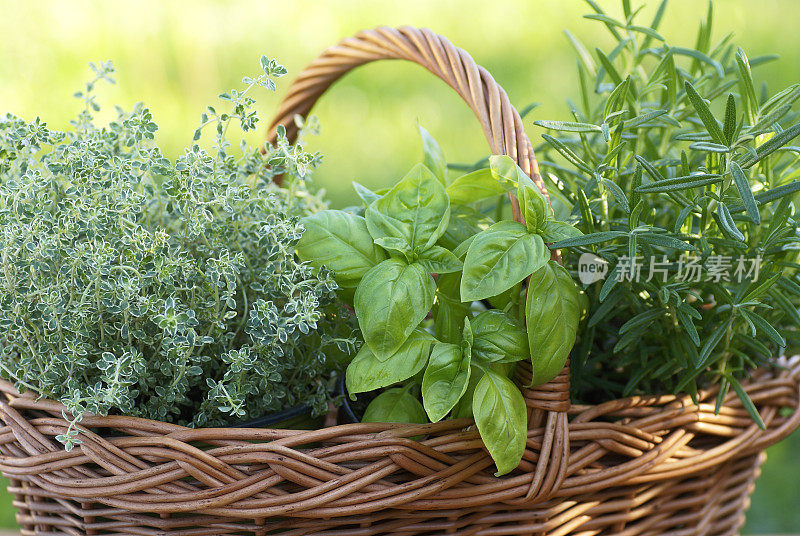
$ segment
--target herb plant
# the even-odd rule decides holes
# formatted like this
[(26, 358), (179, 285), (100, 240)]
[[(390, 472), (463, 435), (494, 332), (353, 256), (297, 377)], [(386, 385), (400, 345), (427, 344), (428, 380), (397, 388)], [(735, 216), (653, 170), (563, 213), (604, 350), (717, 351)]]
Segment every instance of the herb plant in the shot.
[(612, 18), (593, 2), (588, 1), (594, 12), (586, 17), (604, 25), (614, 40), (612, 50), (589, 52), (573, 34), (566, 33), (578, 52), (578, 100), (570, 103), (571, 121), (536, 121), (547, 130), (544, 146), (537, 149), (558, 215), (580, 227), (585, 236), (558, 241), (553, 247), (564, 248), (565, 264), (575, 273), (581, 254), (595, 255), (610, 268), (606, 280), (585, 286), (589, 312), (580, 330), (572, 362), (573, 397), (590, 403), (632, 394), (670, 392), (696, 394), (698, 388), (720, 384), (718, 407), (732, 387), (760, 426), (764, 425), (740, 383), (754, 367), (769, 364), (789, 344), (797, 344), (800, 300), (798, 215), (795, 200), (800, 187), (800, 148), (790, 145), (800, 132), (793, 105), (800, 96), (800, 84), (773, 94), (755, 83), (751, 69), (775, 57), (748, 58), (729, 33), (716, 43), (712, 39), (712, 4), (699, 31), (694, 49), (668, 45), (657, 31), (668, 2), (662, 2), (650, 26), (638, 25), (629, 1), (622, 1), (623, 19)]
[[(580, 234), (575, 228), (555, 220), (544, 196), (530, 179), (508, 156), (492, 156), (489, 168), (479, 169), (450, 181), (440, 147), (422, 130), (425, 159), (388, 191), (376, 192), (354, 185), (365, 206), (351, 211), (323, 210), (302, 219), (307, 230), (296, 246), (299, 257), (319, 267), (331, 269), (338, 284), (349, 293), (365, 342), (346, 370), (346, 386), (351, 395), (386, 388), (367, 406), (364, 421), (436, 422), (449, 416), (453, 418), (474, 417), (480, 434), (501, 475), (517, 467), (524, 451), (527, 434), (526, 406), (518, 387), (508, 378), (515, 362), (529, 358), (533, 364), (533, 383), (544, 383), (555, 377), (564, 365), (575, 338), (579, 313), (577, 289), (566, 270), (552, 260), (546, 243)], [(500, 214), (510, 198), (520, 221), (495, 220), (478, 209), (499, 206)], [(521, 287), (528, 277), (527, 291)]]
[[(96, 76), (78, 96), (85, 104), (68, 133), (52, 131), (38, 119), (29, 123), (9, 114), (0, 121), (0, 369), (18, 388), (63, 402), (77, 423), (84, 413), (105, 415), (110, 412), (194, 425), (217, 425), (257, 417), (293, 405), (308, 404), (316, 415), (326, 411), (331, 397), (327, 382), (340, 357), (353, 351), (352, 327), (335, 296), (337, 285), (329, 272), (298, 261), (293, 251), (304, 230), (298, 219), (324, 207), (320, 198), (307, 192), (306, 181), (320, 157), (289, 143), (282, 131), (275, 146), (265, 146), (266, 155), (244, 144), (232, 151), (226, 132), (235, 123), (246, 132), (258, 123), (250, 93), (258, 86), (272, 91), (285, 68), (262, 56), (262, 75), (243, 79), (247, 87), (219, 95), (232, 109), (224, 113), (208, 106), (191, 146), (172, 164), (154, 142), (157, 126), (147, 108), (140, 104), (101, 128), (94, 123), (96, 84), (114, 73), (111, 64), (92, 65)], [(198, 145), (204, 129), (213, 129), (213, 146), (209, 151)], [(61, 438), (68, 448), (80, 441), (73, 425)], [(273, 185), (272, 177), (283, 174), (285, 189)]]

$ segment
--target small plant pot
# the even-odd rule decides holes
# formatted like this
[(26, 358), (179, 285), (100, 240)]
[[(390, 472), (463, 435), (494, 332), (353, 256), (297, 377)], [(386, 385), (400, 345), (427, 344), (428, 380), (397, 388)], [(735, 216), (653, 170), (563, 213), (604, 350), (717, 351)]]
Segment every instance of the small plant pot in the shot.
[(238, 422), (233, 422), (224, 427), (247, 428), (281, 428), (304, 429), (311, 429), (316, 427), (320, 424), (322, 417), (312, 417), (311, 408), (306, 405), (297, 405), (276, 413), (269, 414), (261, 417)]
[(338, 412), (338, 424), (347, 424), (360, 423), (366, 409), (370, 402), (376, 397), (376, 393), (360, 393), (352, 399), (347, 391), (344, 376), (341, 376), (337, 383), (337, 394), (342, 394), (342, 402)]

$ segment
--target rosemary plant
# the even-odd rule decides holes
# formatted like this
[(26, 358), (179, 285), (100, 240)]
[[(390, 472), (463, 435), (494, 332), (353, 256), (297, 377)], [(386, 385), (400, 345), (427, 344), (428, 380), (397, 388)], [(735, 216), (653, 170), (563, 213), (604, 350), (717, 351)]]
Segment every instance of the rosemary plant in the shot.
[(669, 392), (696, 394), (698, 388), (720, 384), (718, 406), (732, 387), (761, 426), (761, 418), (739, 383), (756, 367), (772, 364), (777, 356), (799, 339), (798, 215), (795, 200), (800, 184), (800, 148), (790, 144), (800, 133), (793, 105), (800, 96), (800, 84), (775, 93), (755, 81), (752, 69), (775, 56), (749, 58), (729, 34), (715, 42), (712, 38), (713, 5), (709, 7), (693, 48), (670, 46), (657, 31), (668, 2), (662, 2), (650, 25), (640, 25), (629, 1), (622, 1), (622, 18), (613, 18), (589, 0), (593, 13), (586, 17), (604, 25), (613, 39), (611, 50), (590, 52), (573, 34), (566, 34), (578, 53), (579, 95), (569, 103), (571, 121), (536, 121), (546, 130), (545, 145), (537, 149), (558, 217), (575, 222), (585, 235), (553, 244), (564, 251), (565, 265), (582, 277), (588, 307), (573, 354), (573, 392), (578, 399), (593, 402), (629, 394)]

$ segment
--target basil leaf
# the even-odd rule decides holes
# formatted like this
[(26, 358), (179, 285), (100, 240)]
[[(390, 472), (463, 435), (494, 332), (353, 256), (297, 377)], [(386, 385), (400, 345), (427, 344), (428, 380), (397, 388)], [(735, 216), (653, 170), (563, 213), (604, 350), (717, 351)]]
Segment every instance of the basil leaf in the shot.
[(505, 190), (510, 192), (522, 186), (527, 186), (533, 188), (537, 187), (530, 178), (516, 163), (512, 158), (506, 155), (494, 155), (490, 157), (490, 169), (492, 174)]
[(418, 261), (429, 273), (443, 274), (460, 271), (463, 266), (462, 262), (450, 251), (440, 246), (434, 245), (427, 249), (419, 256)]
[(537, 232), (547, 219), (548, 213), (548, 207), (547, 202), (538, 187), (534, 186), (521, 185), (518, 190), (518, 197), (522, 213), (525, 219), (527, 229), (531, 232)]
[(376, 193), (362, 185), (354, 181), (353, 180), (352, 184), (357, 194), (362, 200), (367, 207), (372, 203), (378, 199), (382, 196)]
[(400, 382), (412, 377), (424, 368), (428, 361), (431, 346), (434, 340), (430, 334), (423, 330), (417, 328), (397, 352), (385, 359), (379, 359), (372, 351), (368, 345), (364, 344), (356, 356), (347, 367), (346, 374), (346, 388), (350, 395), (374, 390)]
[(476, 236), (469, 248), (465, 259), (461, 285), (461, 301), (475, 301), (498, 295), (522, 280), (545, 264), (551, 255), (540, 236), (528, 233), (524, 226), (516, 222), (504, 221), (496, 224)]
[(516, 303), (520, 300), (522, 286), (522, 282), (516, 284), (507, 290), (495, 296), (488, 298), (488, 301), (492, 308), (500, 310), (505, 310), (508, 305), (513, 301)]
[(395, 353), (403, 344), (412, 332), (426, 317), (432, 306), (436, 285), (429, 273), (418, 263), (408, 264), (398, 259), (388, 259), (379, 264), (366, 273), (357, 288), (354, 299), (354, 307), (364, 339), (369, 347), (379, 358), (384, 359)]
[(487, 310), (477, 315), (471, 322), (471, 327), (473, 335), (472, 350), (474, 359), (489, 362), (516, 362), (529, 356), (528, 338), (525, 329), (511, 316), (501, 311), (495, 310)]
[(342, 287), (353, 287), (372, 268), (386, 258), (385, 252), (375, 246), (367, 228), (364, 218), (343, 212), (331, 210), (323, 210), (302, 219), (305, 230), (296, 247), (297, 254), (301, 260), (310, 262), (316, 269), (323, 265), (333, 270), (337, 283)]
[(373, 238), (390, 237), (402, 238), (406, 241), (412, 251), (425, 249), (435, 243), (448, 226), (450, 209), (448, 197), (444, 187), (426, 167), (417, 165), (396, 185), (386, 194), (367, 207), (365, 215), (368, 229)]
[(481, 169), (457, 178), (447, 188), (447, 192), (449, 196), (451, 204), (468, 204), (497, 196), (505, 193), (505, 189), (501, 185), (494, 177), (493, 172), (489, 169)]
[(463, 205), (456, 205), (451, 208), (449, 224), (445, 232), (440, 238), (438, 243), (448, 249), (453, 250), (466, 240), (486, 229), (494, 223), (492, 219), (471, 207)]
[(437, 339), (446, 342), (457, 343), (461, 338), (461, 328), (470, 309), (470, 304), (460, 302), (460, 288), (461, 274), (457, 272), (442, 275), (438, 277), (435, 303), (433, 307), (434, 332)]
[(374, 244), (388, 251), (398, 253), (408, 260), (412, 253), (408, 244), (404, 239), (395, 237), (381, 237), (374, 240)]
[(467, 387), (463, 395), (450, 412), (451, 419), (473, 418), (473, 401), (475, 389), (478, 383), (484, 374), (482, 370), (476, 366), (472, 365)]
[(443, 152), (439, 145), (423, 126), (418, 125), (418, 129), (423, 143), (423, 163), (436, 177), (442, 185), (446, 185), (447, 175), (447, 167)]
[(552, 220), (544, 222), (539, 231), (545, 242), (550, 243), (557, 242), (568, 239), (583, 236), (583, 233), (578, 229), (572, 225), (557, 221)]
[(467, 389), (470, 373), (470, 357), (468, 353), (464, 353), (458, 345), (446, 343), (437, 343), (434, 347), (422, 380), (422, 395), (424, 408), (431, 422), (438, 422), (448, 414), (463, 395)]
[(465, 318), (462, 333), (462, 349), (465, 353), (469, 353), (470, 357), (472, 354), (472, 348), (474, 340), (474, 336), (471, 323), (469, 318)]
[(527, 419), (525, 402), (519, 389), (507, 378), (491, 370), (487, 370), (476, 386), (473, 398), (472, 408), (479, 433), (498, 470), (496, 476), (509, 473), (519, 465), (525, 450), (527, 434)]
[(567, 271), (555, 261), (551, 261), (530, 276), (525, 310), (530, 352), (533, 372), (532, 385), (539, 385), (554, 379), (562, 369), (575, 342), (580, 312), (577, 287)]
[(370, 402), (363, 415), (362, 422), (410, 423), (423, 424), (428, 422), (425, 412), (419, 401), (404, 388), (392, 388), (382, 393)]

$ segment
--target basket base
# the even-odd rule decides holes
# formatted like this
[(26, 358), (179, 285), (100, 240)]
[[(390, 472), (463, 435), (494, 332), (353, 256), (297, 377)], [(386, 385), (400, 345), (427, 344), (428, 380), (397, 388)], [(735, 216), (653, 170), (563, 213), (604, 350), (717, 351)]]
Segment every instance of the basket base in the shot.
[(500, 504), (454, 511), (427, 511), (383, 510), (370, 515), (326, 519), (275, 519), (245, 520), (192, 514), (163, 516), (129, 512), (95, 503), (56, 498), (26, 481), (12, 480), (8, 489), (13, 496), (22, 536), (218, 536), (225, 535), (248, 536), (376, 536), (380, 535), (425, 536), (449, 534), (468, 536), (588, 536), (604, 534), (626, 535), (717, 536), (738, 534), (765, 456), (763, 452), (721, 464), (713, 471), (691, 477), (641, 484), (611, 487), (601, 493), (555, 499), (534, 506), (521, 508)]

